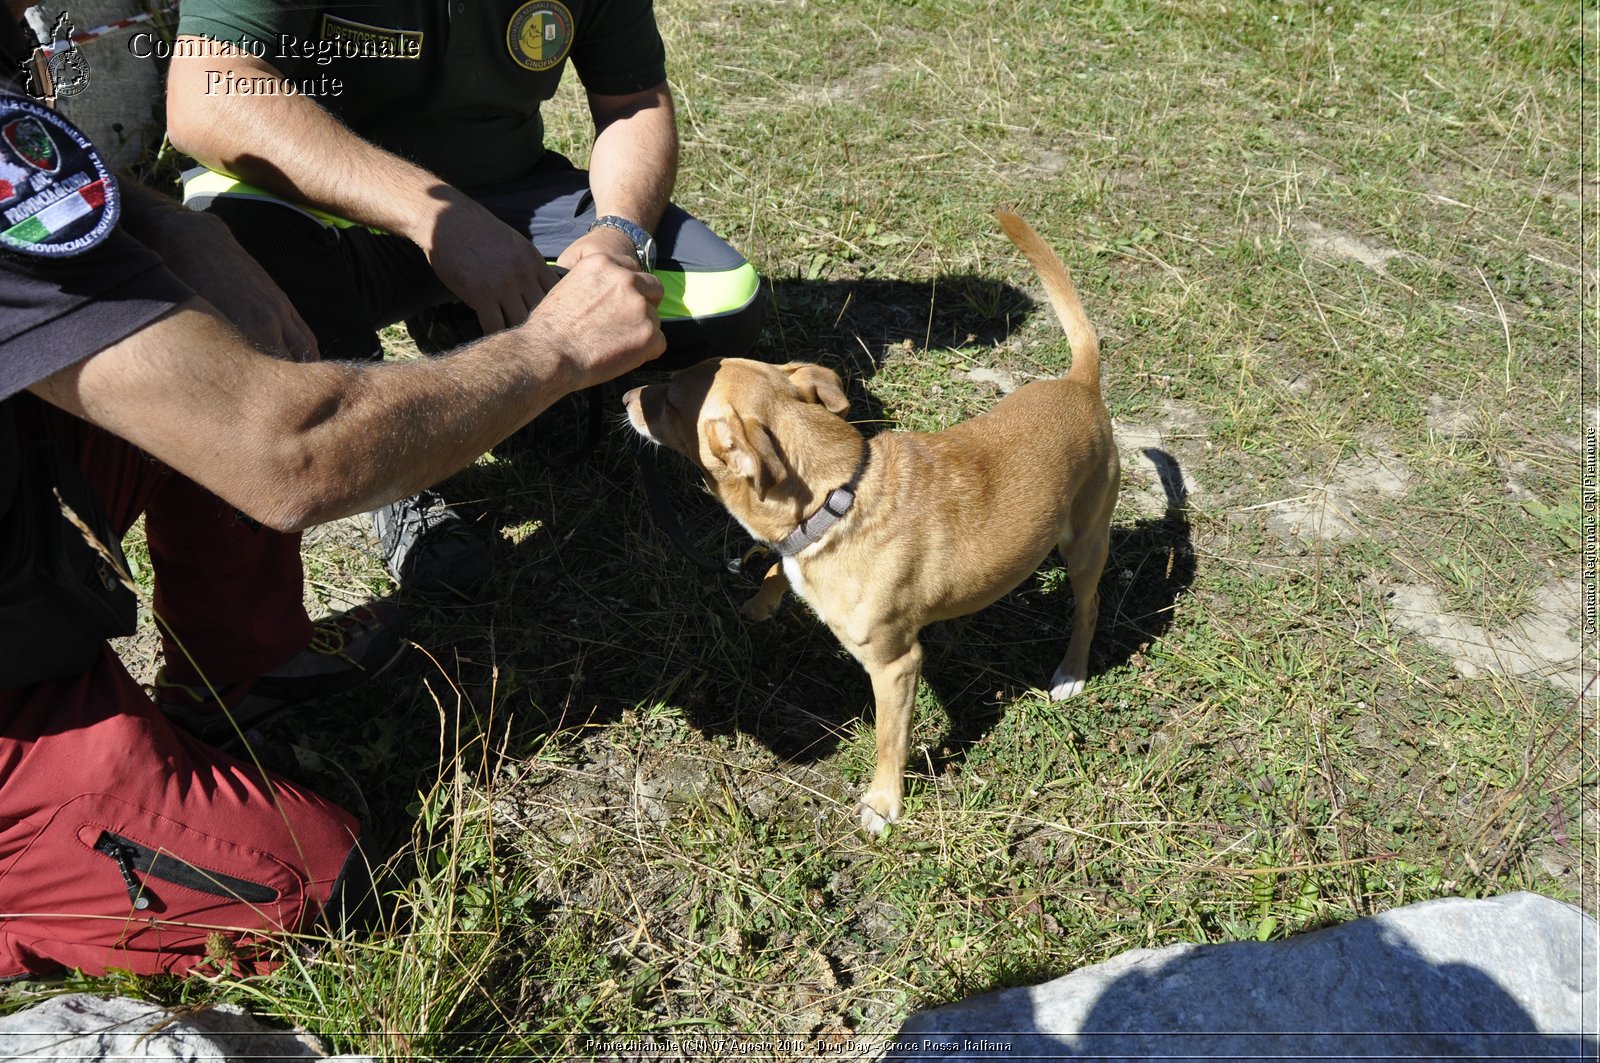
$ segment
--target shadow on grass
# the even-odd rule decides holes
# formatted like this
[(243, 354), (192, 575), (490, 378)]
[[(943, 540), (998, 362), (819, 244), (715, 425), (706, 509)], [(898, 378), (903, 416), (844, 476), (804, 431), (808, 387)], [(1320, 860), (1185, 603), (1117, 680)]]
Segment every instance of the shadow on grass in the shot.
[(890, 352), (908, 342), (920, 349), (996, 344), (1007, 338), (1019, 323), (1037, 309), (1029, 294), (1008, 283), (980, 275), (961, 274), (920, 281), (877, 279), (811, 281), (799, 279), (776, 280), (769, 284), (773, 302), (763, 346), (776, 348), (784, 360), (820, 361), (862, 379), (874, 376)]
[[(619, 397), (630, 379), (611, 385), (603, 403), (606, 433), (602, 447), (579, 466), (550, 467), (540, 454), (564, 452), (562, 439), (585, 430), (584, 405), (568, 403), (543, 417), (535, 445), (514, 443), (441, 485), (442, 494), (491, 541), (496, 573), (482, 603), (417, 606), (414, 636), (424, 650), (372, 697), (377, 711), (342, 722), (313, 720), (316, 748), (337, 748), (373, 812), (413, 800), (438, 769), (441, 718), (447, 751), (482, 732), (516, 758), (532, 757), (556, 734), (581, 736), (658, 703), (706, 736), (751, 737), (784, 761), (803, 765), (830, 757), (857, 721), (871, 721), (872, 697), (868, 677), (805, 606), (791, 599), (773, 620), (756, 626), (740, 619), (737, 606), (755, 590), (753, 581), (707, 575), (687, 562), (659, 530), (640, 484)], [(858, 410), (880, 411), (865, 385), (902, 341), (996, 343), (1034, 307), (1028, 297), (1005, 284), (965, 276), (932, 281), (778, 282), (762, 357), (815, 359), (848, 375)], [(952, 719), (947, 735), (928, 759), (936, 772), (959, 760), (995, 726), (1012, 700), (1045, 684), (1065, 645), (1071, 615), (1070, 592), (1047, 591), (1035, 576), (987, 611), (927, 630), (925, 680)], [(1115, 527), (1091, 663), (1096, 673), (1122, 663), (1164, 632), (1172, 604), (1193, 578), (1194, 563), (1176, 463), (1161, 454), (1170, 507), (1165, 517)], [(715, 558), (740, 557), (752, 543), (678, 456), (664, 455), (661, 468), (672, 506), (701, 551)]]
[(917, 349), (999, 344), (1037, 308), (1033, 299), (1020, 289), (993, 278), (964, 274), (919, 281), (880, 279), (810, 281), (796, 278), (770, 282), (772, 305), (765, 335), (756, 355), (775, 361), (814, 361), (837, 370), (845, 378), (851, 404), (850, 420), (864, 426), (891, 427), (882, 404), (865, 387), (894, 353), (908, 344)]

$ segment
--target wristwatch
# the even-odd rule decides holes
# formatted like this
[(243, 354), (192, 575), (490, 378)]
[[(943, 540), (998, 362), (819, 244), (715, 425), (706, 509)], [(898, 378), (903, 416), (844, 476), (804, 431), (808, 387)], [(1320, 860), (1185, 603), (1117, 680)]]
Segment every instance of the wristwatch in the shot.
[(628, 237), (634, 243), (635, 255), (641, 266), (647, 272), (653, 271), (656, 260), (656, 244), (651, 234), (635, 223), (625, 218), (613, 214), (597, 218), (589, 227), (588, 232), (604, 227), (616, 229)]

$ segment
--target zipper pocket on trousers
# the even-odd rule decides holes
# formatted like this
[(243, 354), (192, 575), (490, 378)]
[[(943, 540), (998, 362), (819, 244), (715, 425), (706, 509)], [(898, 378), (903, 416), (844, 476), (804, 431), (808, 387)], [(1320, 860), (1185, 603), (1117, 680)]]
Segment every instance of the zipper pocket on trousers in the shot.
[(109, 831), (102, 831), (94, 847), (95, 851), (111, 858), (121, 875), (134, 908), (141, 911), (150, 907), (153, 894), (140, 877), (251, 904), (265, 904), (278, 900), (278, 891), (258, 883), (217, 872), (204, 870), (170, 855), (157, 852)]

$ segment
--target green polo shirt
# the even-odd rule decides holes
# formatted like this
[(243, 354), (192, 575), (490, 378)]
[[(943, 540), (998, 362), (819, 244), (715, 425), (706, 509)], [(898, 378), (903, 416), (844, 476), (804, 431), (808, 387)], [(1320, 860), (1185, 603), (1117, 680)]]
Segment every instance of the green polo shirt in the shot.
[[(182, 0), (178, 32), (231, 43), (270, 63), (363, 138), (429, 169), (454, 186), (470, 192), (504, 185), (526, 175), (545, 154), (540, 106), (553, 95), (569, 58), (586, 90), (601, 95), (623, 95), (644, 90), (665, 81), (665, 51), (649, 0), (391, 0), (319, 5), (276, 0)], [(208, 92), (241, 91), (219, 80)]]

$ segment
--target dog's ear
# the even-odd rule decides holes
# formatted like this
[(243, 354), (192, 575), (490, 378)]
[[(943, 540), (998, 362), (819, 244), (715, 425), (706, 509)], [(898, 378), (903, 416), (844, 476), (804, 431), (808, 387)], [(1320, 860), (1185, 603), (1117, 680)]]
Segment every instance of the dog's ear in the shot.
[(832, 413), (842, 415), (848, 412), (849, 404), (841, 379), (834, 371), (812, 363), (789, 363), (783, 367), (805, 400), (819, 404)]
[(707, 438), (712, 454), (736, 475), (750, 483), (758, 499), (764, 500), (769, 491), (787, 478), (788, 470), (778, 454), (770, 434), (762, 424), (753, 418), (743, 417), (735, 412), (726, 418), (718, 418), (707, 422)]

